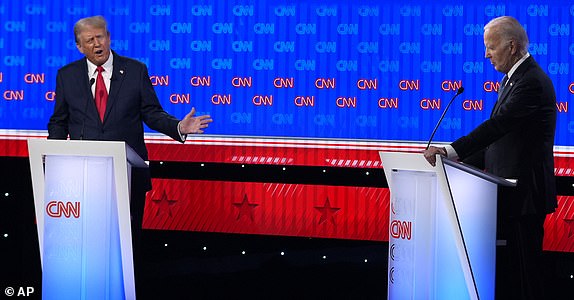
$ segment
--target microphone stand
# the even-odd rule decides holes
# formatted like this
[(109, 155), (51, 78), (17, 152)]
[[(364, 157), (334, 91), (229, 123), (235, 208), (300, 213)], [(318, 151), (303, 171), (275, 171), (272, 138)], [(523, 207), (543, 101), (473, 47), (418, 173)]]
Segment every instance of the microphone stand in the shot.
[(447, 106), (443, 112), (433, 131), (425, 149), (427, 151), (430, 146), (431, 142), (435, 134), (445, 115), (450, 106), (453, 102), (455, 98), (459, 95), (464, 92), (464, 88), (462, 87), (460, 87), (457, 91), (457, 92), (452, 98), (449, 102)]

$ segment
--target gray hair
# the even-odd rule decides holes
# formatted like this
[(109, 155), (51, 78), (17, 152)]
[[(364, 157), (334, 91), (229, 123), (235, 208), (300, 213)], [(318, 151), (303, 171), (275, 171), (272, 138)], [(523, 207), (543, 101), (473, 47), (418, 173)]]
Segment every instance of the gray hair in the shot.
[(484, 30), (491, 30), (499, 34), (503, 39), (508, 40), (512, 40), (516, 43), (521, 54), (525, 54), (528, 50), (529, 44), (529, 40), (526, 32), (522, 25), (514, 18), (510, 16), (502, 16), (491, 20), (484, 26)]
[(74, 26), (73, 31), (74, 29), (75, 42), (79, 44), (79, 35), (81, 34), (85, 27), (101, 28), (105, 29), (107, 34), (109, 35), (109, 32), (107, 28), (107, 22), (103, 16), (99, 15), (95, 16), (83, 18), (77, 21)]

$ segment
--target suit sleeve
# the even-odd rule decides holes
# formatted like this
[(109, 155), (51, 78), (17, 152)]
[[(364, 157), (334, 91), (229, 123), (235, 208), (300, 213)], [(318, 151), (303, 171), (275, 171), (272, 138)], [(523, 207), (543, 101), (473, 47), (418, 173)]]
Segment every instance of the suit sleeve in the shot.
[(170, 137), (179, 142), (184, 142), (178, 130), (178, 125), (180, 120), (169, 114), (163, 109), (158, 99), (149, 77), (147, 67), (142, 64), (140, 83), (141, 81), (141, 109), (143, 120), (147, 126)]
[(508, 98), (502, 105), (499, 112), (495, 115), (481, 124), (467, 135), (460, 138), (451, 144), (462, 160), (481, 150), (510, 132), (523, 125), (548, 109), (552, 109), (552, 106), (541, 102), (541, 99), (545, 99), (543, 84), (539, 79), (531, 76), (517, 82)]
[(48, 122), (48, 139), (67, 139), (69, 131), (68, 127), (69, 117), (69, 112), (68, 105), (65, 98), (64, 87), (64, 81), (62, 73), (58, 71), (56, 83), (56, 98), (55, 102), (54, 111)]

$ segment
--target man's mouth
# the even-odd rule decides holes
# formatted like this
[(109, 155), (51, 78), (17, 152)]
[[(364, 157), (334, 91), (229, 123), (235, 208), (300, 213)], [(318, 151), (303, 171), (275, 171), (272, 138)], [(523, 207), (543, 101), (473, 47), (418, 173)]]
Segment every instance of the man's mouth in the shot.
[(101, 55), (103, 52), (103, 50), (96, 50), (95, 53), (97, 55)]

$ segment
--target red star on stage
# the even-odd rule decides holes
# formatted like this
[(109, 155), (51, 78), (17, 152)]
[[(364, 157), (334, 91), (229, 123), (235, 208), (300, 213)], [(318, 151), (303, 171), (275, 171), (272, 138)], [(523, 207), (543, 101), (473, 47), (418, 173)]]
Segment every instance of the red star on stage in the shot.
[(169, 217), (172, 217), (172, 213), (171, 208), (174, 204), (176, 204), (177, 200), (172, 200), (168, 199), (167, 194), (165, 190), (163, 190), (163, 192), (160, 198), (158, 199), (152, 199), (153, 202), (157, 205), (158, 205), (158, 209), (155, 216), (156, 217), (167, 210)]
[(233, 203), (233, 205), (239, 209), (239, 212), (237, 217), (236, 220), (240, 219), (242, 215), (248, 215), (251, 221), (253, 222), (254, 220), (253, 212), (254, 213), (253, 209), (259, 205), (257, 204), (252, 204), (248, 202), (248, 200), (247, 195), (244, 195), (242, 202), (238, 203)]
[(320, 221), (319, 219), (319, 224), (321, 224), (329, 219), (334, 226), (335, 224), (335, 214), (341, 209), (339, 208), (335, 208), (331, 207), (330, 203), (328, 198), (327, 198), (324, 205), (321, 207), (315, 206), (315, 209), (319, 210), (321, 214)]

